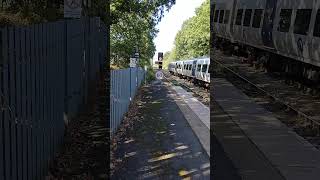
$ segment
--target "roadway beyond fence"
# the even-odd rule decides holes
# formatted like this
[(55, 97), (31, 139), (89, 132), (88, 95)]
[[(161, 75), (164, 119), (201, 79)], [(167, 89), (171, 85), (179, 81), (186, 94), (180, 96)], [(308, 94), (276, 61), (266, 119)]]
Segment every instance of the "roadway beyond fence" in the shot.
[(128, 110), (130, 103), (134, 98), (137, 91), (145, 77), (146, 72), (141, 68), (127, 68), (129, 69), (113, 70), (111, 72), (111, 78), (110, 83), (111, 81), (110, 98), (110, 125), (111, 133), (114, 134), (121, 122), (125, 114)]
[(64, 20), (25, 27), (7, 27), (0, 30), (0, 88), (1, 92), (0, 131), (0, 179), (43, 179), (48, 169), (48, 161), (52, 159), (63, 141), (65, 125), (64, 120), (68, 121), (73, 116), (80, 112), (83, 105), (87, 103), (89, 87), (95, 87), (96, 81), (106, 58), (106, 29), (98, 18), (84, 18), (80, 20)]

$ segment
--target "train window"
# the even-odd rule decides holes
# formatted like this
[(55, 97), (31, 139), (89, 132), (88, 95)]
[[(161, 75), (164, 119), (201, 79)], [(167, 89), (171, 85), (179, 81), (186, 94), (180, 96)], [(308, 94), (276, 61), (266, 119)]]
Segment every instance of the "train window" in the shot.
[(220, 10), (219, 21), (219, 23), (222, 23), (223, 22), (224, 14), (224, 10)]
[(239, 9), (237, 12), (236, 20), (235, 24), (237, 25), (241, 25), (241, 22), (243, 13), (243, 9)]
[(317, 12), (316, 20), (314, 28), (313, 36), (320, 37), (320, 8)]
[(296, 15), (296, 17), (294, 27), (294, 33), (296, 34), (307, 35), (307, 34), (309, 27), (311, 16), (312, 10), (310, 9), (298, 9)]
[(280, 15), (280, 19), (278, 29), (278, 31), (283, 32), (289, 32), (291, 22), (292, 10), (293, 9), (281, 9)]
[(209, 65), (205, 64), (204, 64), (202, 68), (202, 72), (206, 72), (207, 70), (207, 66)]
[(227, 10), (225, 11), (224, 24), (228, 24), (229, 22), (230, 14), (230, 10)]
[(214, 22), (218, 22), (218, 19), (219, 15), (218, 17), (219, 13), (219, 10), (217, 10), (215, 11)]
[(252, 9), (247, 9), (245, 12), (243, 23), (243, 26), (250, 26), (251, 19), (252, 13)]
[(189, 68), (190, 71), (192, 69), (192, 65), (190, 63)]
[(261, 21), (262, 17), (263, 10), (261, 9), (255, 9), (254, 14), (252, 25), (252, 27), (256, 28), (260, 28)]
[(197, 71), (200, 72), (201, 68), (201, 64), (198, 64)]

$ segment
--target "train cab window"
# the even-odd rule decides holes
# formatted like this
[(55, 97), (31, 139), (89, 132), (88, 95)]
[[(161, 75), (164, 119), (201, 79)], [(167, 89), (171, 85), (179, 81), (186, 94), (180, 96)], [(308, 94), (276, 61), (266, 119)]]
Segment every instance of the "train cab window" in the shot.
[(291, 22), (292, 10), (293, 9), (281, 9), (280, 15), (280, 19), (278, 29), (278, 31), (283, 32), (289, 32)]
[(317, 12), (315, 25), (314, 28), (313, 36), (318, 37), (320, 37), (320, 8)]
[(207, 70), (207, 66), (209, 65), (205, 64), (204, 64), (202, 68), (202, 72), (206, 72)]
[(309, 27), (311, 16), (312, 10), (310, 9), (298, 9), (297, 12), (294, 27), (294, 33), (296, 34), (307, 35), (308, 29), (309, 31)]
[(237, 25), (241, 25), (242, 17), (243, 13), (243, 9), (239, 9), (237, 12), (237, 14), (235, 24)]
[(230, 10), (227, 10), (225, 11), (224, 24), (228, 24), (229, 23), (230, 15)]
[(214, 22), (218, 22), (219, 12), (219, 10), (217, 10), (215, 11)]
[(252, 27), (255, 28), (260, 28), (261, 21), (262, 17), (263, 10), (261, 9), (255, 9), (253, 18)]
[(224, 14), (224, 10), (220, 10), (219, 21), (219, 23), (223, 23)]
[(243, 23), (243, 26), (250, 26), (251, 19), (252, 13), (252, 9), (247, 9), (245, 12)]

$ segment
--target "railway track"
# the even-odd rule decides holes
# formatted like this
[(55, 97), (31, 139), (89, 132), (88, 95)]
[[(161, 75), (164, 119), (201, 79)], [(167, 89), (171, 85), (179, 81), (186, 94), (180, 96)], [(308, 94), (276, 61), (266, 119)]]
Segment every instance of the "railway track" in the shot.
[(171, 83), (175, 85), (180, 86), (189, 92), (192, 92), (195, 98), (196, 98), (205, 105), (209, 107), (210, 103), (210, 94), (208, 90), (208, 89), (200, 87), (199, 87), (188, 81), (184, 79), (180, 79), (179, 77), (172, 75), (167, 71), (163, 71), (165, 76), (165, 79)]
[(223, 77), (233, 84), (251, 98), (274, 114), (280, 120), (290, 128), (306, 139), (316, 147), (320, 150), (320, 121), (294, 107), (289, 103), (277, 96), (277, 94), (271, 92), (259, 86), (248, 78), (241, 74), (235, 70), (217, 60), (213, 60), (214, 72), (214, 77)]

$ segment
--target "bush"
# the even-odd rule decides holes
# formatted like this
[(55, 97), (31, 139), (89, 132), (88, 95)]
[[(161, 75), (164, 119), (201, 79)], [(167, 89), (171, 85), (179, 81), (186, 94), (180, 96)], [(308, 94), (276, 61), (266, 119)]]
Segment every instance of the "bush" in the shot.
[(154, 80), (155, 80), (155, 72), (151, 66), (149, 66), (147, 72), (146, 77), (147, 83), (149, 83)]

